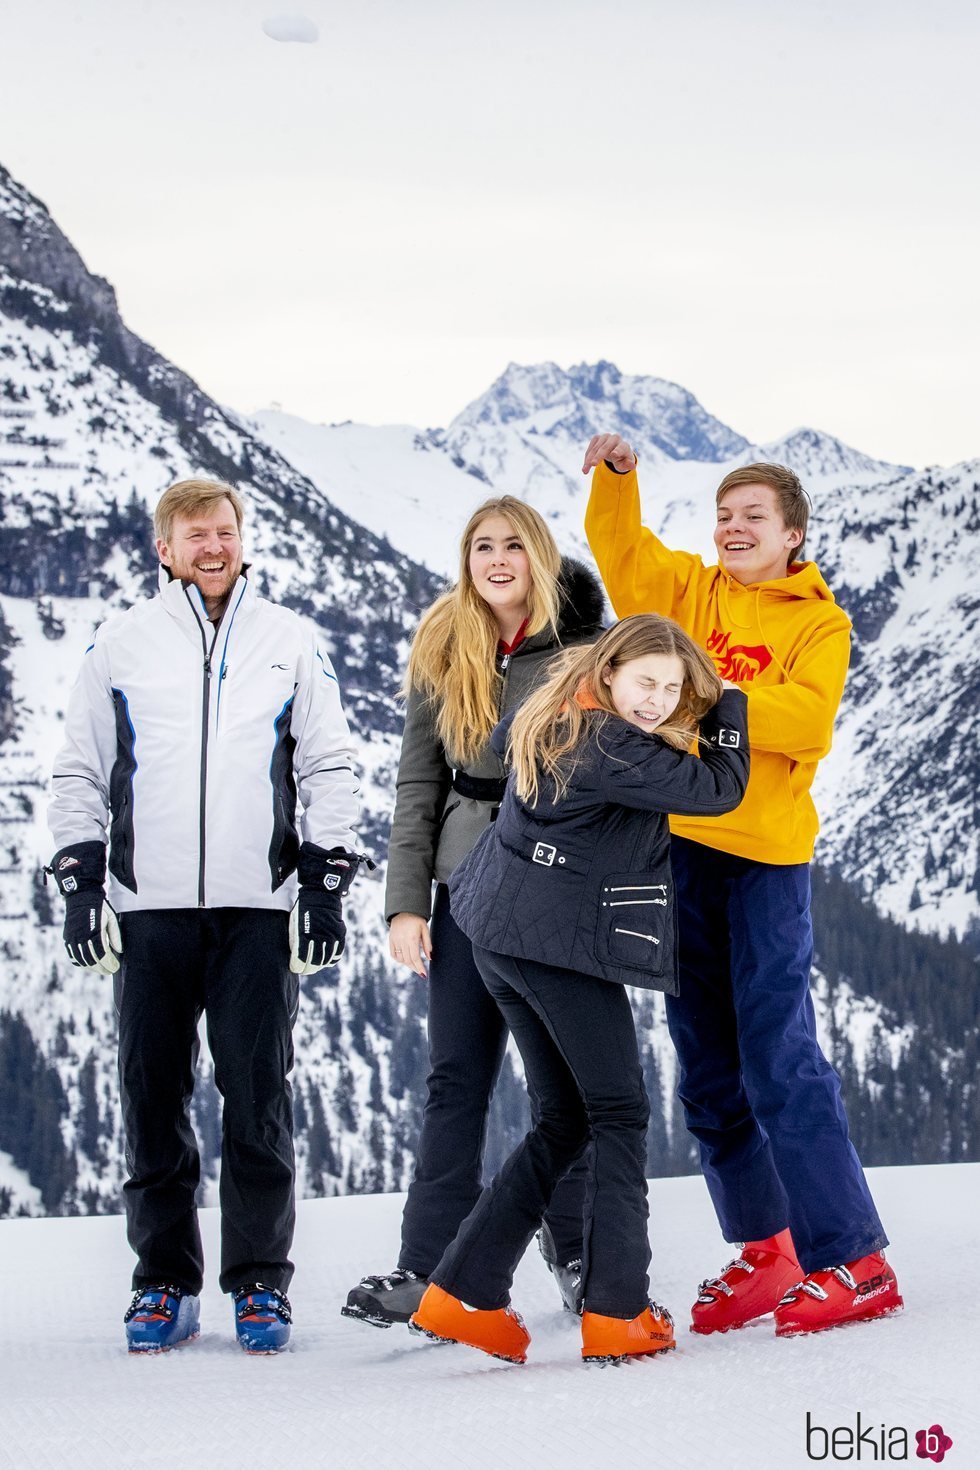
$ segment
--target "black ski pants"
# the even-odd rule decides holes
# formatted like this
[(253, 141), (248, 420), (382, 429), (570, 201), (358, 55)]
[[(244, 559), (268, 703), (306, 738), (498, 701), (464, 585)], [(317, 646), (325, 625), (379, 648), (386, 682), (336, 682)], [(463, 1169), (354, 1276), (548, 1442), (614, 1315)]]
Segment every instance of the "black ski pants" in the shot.
[[(483, 1160), (490, 1103), (507, 1044), (508, 1028), (496, 1001), (487, 990), (473, 957), (473, 947), (452, 918), (447, 886), (437, 885), (431, 928), (433, 952), (428, 979), (428, 1031), (430, 1070), (414, 1175), (404, 1209), (398, 1266), (428, 1276), (479, 1197), (483, 1184)], [(561, 1262), (580, 1258), (585, 1167), (574, 1168), (556, 1191), (546, 1218)], [(529, 1078), (532, 1117), (537, 1109), (533, 1080)]]
[(291, 1090), (287, 1079), (293, 1063), (292, 1028), (298, 1005), (298, 979), (288, 968), (288, 914), (282, 911), (226, 908), (143, 911), (122, 914), (123, 962), (114, 982), (119, 1029), (119, 1070), (129, 1178), (124, 1188), (129, 1241), (138, 1258), (133, 1277), (134, 1289), (162, 1282), (198, 1294), (203, 1282), (203, 1255), (195, 1205), (201, 1162), (189, 1114), (199, 1047), (197, 1025), (203, 1010), (217, 1087), (223, 1099), (221, 1177), (221, 1289), (228, 1292), (256, 1281), (285, 1292), (294, 1270), (288, 1258), (295, 1217)]
[(628, 1320), (642, 1312), (648, 1303), (649, 1242), (647, 1225), (646, 1134), (649, 1112), (630, 1001), (621, 985), (533, 961), (505, 956), (473, 946), (477, 964), (516, 1041), (537, 1096), (537, 1115), (531, 1130), (484, 1191), (430, 1278), (445, 1290), (477, 1309), (494, 1310), (508, 1304), (514, 1271), (545, 1214), (559, 1180), (591, 1136), (592, 1146), (586, 1154), (582, 1265), (585, 1310)]

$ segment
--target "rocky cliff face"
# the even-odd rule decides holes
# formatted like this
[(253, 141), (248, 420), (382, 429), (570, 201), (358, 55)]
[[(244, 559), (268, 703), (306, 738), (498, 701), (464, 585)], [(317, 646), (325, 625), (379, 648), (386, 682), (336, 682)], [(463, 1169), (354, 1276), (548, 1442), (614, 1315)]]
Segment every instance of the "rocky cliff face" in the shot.
[(14, 278), (46, 287), (62, 302), (75, 304), (86, 313), (94, 325), (119, 322), (115, 291), (108, 281), (89, 272), (77, 250), (57, 226), (43, 205), (0, 164), (0, 259)]

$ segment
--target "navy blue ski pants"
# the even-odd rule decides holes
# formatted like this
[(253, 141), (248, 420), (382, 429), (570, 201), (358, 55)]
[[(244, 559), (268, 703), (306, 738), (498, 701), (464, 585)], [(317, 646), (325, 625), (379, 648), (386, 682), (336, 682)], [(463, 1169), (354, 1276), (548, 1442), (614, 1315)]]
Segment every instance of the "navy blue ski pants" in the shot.
[[(428, 979), (428, 1033), (430, 1069), (414, 1174), (403, 1214), (399, 1266), (428, 1277), (480, 1195), (483, 1185), (483, 1160), (490, 1103), (507, 1044), (507, 1026), (498, 1006), (487, 990), (474, 960), (472, 944), (452, 919), (447, 886), (438, 884), (430, 930), (433, 950)], [(581, 1255), (583, 1177), (574, 1175), (559, 1188), (547, 1217), (560, 1261), (569, 1261)], [(537, 1104), (531, 1088), (532, 1113)]]
[(888, 1244), (859, 1161), (851, 1143), (837, 1074), (819, 1049), (809, 985), (813, 949), (808, 865), (765, 865), (674, 836), (670, 851), (678, 905), (680, 995), (666, 997), (667, 1024), (680, 1061), (679, 1091), (689, 1129), (698, 1140), (702, 1167), (724, 1238), (731, 1242), (765, 1238), (789, 1226), (801, 1266), (807, 1272), (851, 1261)]
[(514, 1271), (551, 1202), (558, 1182), (592, 1139), (582, 1167), (585, 1185), (572, 1181), (580, 1201), (584, 1193), (582, 1260), (585, 1309), (630, 1320), (647, 1306), (650, 1250), (647, 1226), (646, 1137), (649, 1110), (630, 1003), (623, 986), (534, 961), (499, 955), (474, 945), (474, 955), (488, 990), (500, 1007), (523, 1058), (528, 1079), (536, 1095), (534, 1126), (484, 1191), (430, 1277), (445, 1290), (478, 1309), (493, 1310), (508, 1304)]

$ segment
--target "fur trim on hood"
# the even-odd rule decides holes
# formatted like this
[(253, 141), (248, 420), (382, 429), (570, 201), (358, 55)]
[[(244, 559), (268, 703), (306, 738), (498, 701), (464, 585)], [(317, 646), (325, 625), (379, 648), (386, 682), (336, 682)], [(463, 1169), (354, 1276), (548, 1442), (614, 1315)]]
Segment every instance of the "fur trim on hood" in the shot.
[(603, 630), (606, 608), (604, 591), (595, 573), (578, 560), (565, 556), (562, 560), (559, 576), (559, 589), (560, 597), (558, 635), (562, 643), (593, 637)]

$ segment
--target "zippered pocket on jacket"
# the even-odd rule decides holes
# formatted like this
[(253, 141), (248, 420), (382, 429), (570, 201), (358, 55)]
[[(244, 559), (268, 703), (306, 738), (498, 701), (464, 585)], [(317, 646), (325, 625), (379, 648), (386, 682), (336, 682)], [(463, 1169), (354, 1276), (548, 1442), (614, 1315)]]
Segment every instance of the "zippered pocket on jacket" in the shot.
[(600, 889), (596, 942), (597, 957), (604, 963), (658, 975), (672, 969), (674, 936), (672, 899), (669, 884), (649, 881), (654, 875), (641, 874), (610, 875)]
[(441, 835), (444, 827), (450, 816), (458, 809), (462, 802), (458, 800), (447, 804), (439, 817), (436, 829), (436, 838), (438, 839)]
[(652, 944), (657, 945), (661, 944), (661, 938), (651, 933), (646, 933), (619, 927), (613, 927), (613, 933), (619, 935), (627, 936), (644, 940)]
[[(604, 902), (611, 908), (632, 908), (646, 906), (668, 907), (668, 884), (633, 884), (631, 885), (606, 885), (603, 890)], [(608, 899), (604, 898), (607, 891), (609, 895)]]
[(133, 840), (133, 825), (131, 803), (127, 790), (120, 799), (118, 810), (113, 812), (110, 828), (108, 870), (121, 885), (131, 889), (134, 893), (138, 891), (133, 870), (132, 852)]

